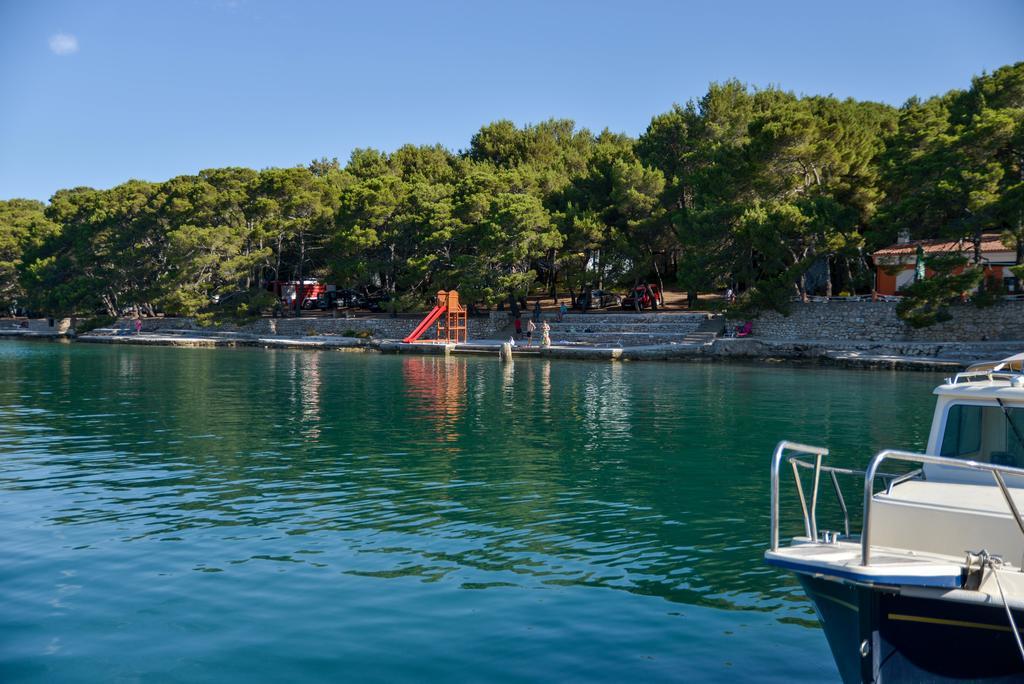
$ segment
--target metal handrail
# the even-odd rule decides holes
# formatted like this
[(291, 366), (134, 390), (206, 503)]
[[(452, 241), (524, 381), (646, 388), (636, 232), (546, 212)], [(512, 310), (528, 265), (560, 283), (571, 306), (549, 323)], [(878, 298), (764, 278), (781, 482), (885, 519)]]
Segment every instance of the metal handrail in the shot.
[(999, 370), (988, 369), (984, 370), (971, 370), (961, 371), (951, 378), (947, 378), (947, 384), (958, 384), (975, 380), (978, 378), (986, 378), (991, 381), (998, 380), (1013, 381), (1020, 378), (1024, 375), (1021, 371), (1011, 370)]
[[(913, 479), (922, 475), (924, 471), (920, 468), (917, 468), (897, 477), (893, 477), (889, 482), (886, 489), (886, 494), (890, 496), (895, 486), (896, 486), (905, 482)], [(885, 475), (879, 474), (876, 476), (885, 477)]]
[(874, 495), (874, 480), (883, 461), (888, 460), (925, 464), (930, 464), (991, 473), (1009, 507), (1010, 511), (1019, 527), (1024, 535), (1024, 520), (1005, 483), (1004, 474), (1024, 477), (1024, 469), (969, 460), (961, 460), (945, 457), (894, 450), (883, 450), (874, 456), (869, 464), (865, 477), (863, 528), (861, 535), (861, 566), (868, 566), (870, 562), (870, 523), (871, 507)]
[(844, 535), (849, 537), (850, 533), (849, 519), (849, 515), (845, 500), (840, 487), (835, 471), (833, 469), (829, 474), (837, 499), (842, 511), (844, 520)]
[[(784, 454), (788, 451), (816, 456), (815, 477), (815, 491), (812, 499), (811, 516), (808, 515), (799, 477), (796, 479), (802, 507), (804, 511), (805, 529), (810, 538), (816, 539), (816, 521), (812, 521), (817, 498), (817, 484), (821, 466), (821, 458), (829, 454), (829, 449), (822, 447), (812, 446), (785, 440), (778, 443), (773, 453), (770, 476), (771, 498), (770, 521), (771, 528), (770, 547), (772, 551), (777, 551), (779, 547), (779, 472)], [(795, 475), (797, 464), (792, 461)], [(811, 535), (813, 524), (815, 535)]]
[[(779, 493), (781, 464), (783, 460), (789, 462), (793, 470), (794, 480), (804, 520), (805, 534), (809, 539), (816, 540), (818, 536), (816, 513), (821, 472), (828, 474), (838, 503), (843, 515), (844, 536), (850, 537), (850, 524), (848, 508), (838, 480), (837, 475), (866, 476), (866, 472), (847, 468), (822, 465), (822, 458), (829, 455), (829, 450), (823, 447), (811, 446), (784, 440), (776, 446), (773, 455), (771, 473), (771, 550), (776, 551), (779, 547)], [(814, 473), (810, 508), (808, 506), (798, 468), (812, 469)], [(920, 474), (920, 469), (902, 475), (876, 472), (875, 476), (893, 482), (901, 481)], [(802, 454), (814, 456), (815, 460), (812, 464), (797, 457)]]
[[(801, 481), (797, 473), (797, 468), (812, 469), (829, 474), (836, 498), (843, 515), (844, 535), (850, 537), (849, 511), (836, 474), (865, 477), (866, 471), (818, 464), (817, 459), (813, 464), (799, 459), (796, 454), (785, 458), (793, 467), (796, 486), (805, 520), (805, 530), (808, 538), (817, 539), (816, 517), (809, 514), (807, 509)], [(901, 475), (893, 473), (876, 473), (876, 477), (889, 481), (890, 489), (896, 484), (920, 475), (921, 469), (917, 469)]]
[[(842, 475), (862, 476), (866, 474), (866, 471), (846, 468), (835, 466), (831, 466), (821, 465), (821, 471), (828, 473), (836, 473)], [(785, 460), (795, 462), (799, 467), (807, 469), (815, 469), (815, 464), (799, 460), (796, 455), (792, 455)], [(891, 477), (897, 477), (897, 474), (887, 473), (879, 473), (878, 477), (886, 478)]]

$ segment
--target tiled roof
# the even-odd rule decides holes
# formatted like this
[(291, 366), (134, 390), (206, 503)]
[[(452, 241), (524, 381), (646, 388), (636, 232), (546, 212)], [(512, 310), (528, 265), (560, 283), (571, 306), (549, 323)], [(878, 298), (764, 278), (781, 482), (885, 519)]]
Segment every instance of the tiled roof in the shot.
[[(946, 252), (963, 252), (972, 251), (974, 247), (970, 240), (951, 240), (933, 239), (913, 241), (905, 244), (895, 244), (874, 252), (872, 256), (894, 256), (915, 255), (919, 244), (927, 255)], [(982, 237), (981, 247), (983, 252), (1002, 252), (1011, 250), (1003, 244), (999, 233), (984, 233)]]

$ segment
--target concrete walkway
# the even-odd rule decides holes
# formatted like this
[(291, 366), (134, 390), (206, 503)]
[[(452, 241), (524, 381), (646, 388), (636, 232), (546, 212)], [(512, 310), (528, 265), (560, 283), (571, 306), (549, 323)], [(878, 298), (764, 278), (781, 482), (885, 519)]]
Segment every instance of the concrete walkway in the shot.
[[(599, 346), (576, 344), (556, 344), (549, 347), (527, 346), (519, 342), (513, 348), (513, 358), (559, 358), (585, 360), (624, 361), (681, 360), (815, 363), (850, 368), (955, 372), (976, 361), (1001, 358), (1024, 348), (1024, 342), (936, 343), (782, 340), (718, 338), (708, 343), (671, 343), (631, 346)], [(100, 329), (78, 336), (77, 341), (92, 343), (127, 344), (192, 347), (249, 347), (354, 351), (374, 351), (384, 353), (407, 354), (499, 356), (502, 344), (508, 340), (499, 339), (477, 340), (455, 345), (426, 342), (408, 344), (395, 340), (369, 339), (325, 335), (293, 337), (212, 331), (172, 330), (126, 334), (115, 329)]]
[(298, 337), (253, 335), (249, 333), (184, 330), (162, 330), (158, 332), (123, 333), (115, 329), (98, 329), (76, 336), (76, 341), (89, 343), (126, 344), (189, 347), (239, 347), (243, 346), (273, 348), (344, 349), (360, 350), (373, 348), (375, 341), (368, 339), (338, 336), (308, 336)]
[(0, 329), (0, 338), (20, 338), (57, 339), (74, 337), (72, 333), (66, 332), (57, 332), (43, 331), (24, 329)]
[(831, 365), (850, 368), (862, 368), (878, 370), (913, 370), (936, 371), (955, 373), (967, 367), (968, 363), (958, 360), (933, 357), (916, 357), (895, 355), (865, 354), (854, 352), (826, 352), (822, 357)]

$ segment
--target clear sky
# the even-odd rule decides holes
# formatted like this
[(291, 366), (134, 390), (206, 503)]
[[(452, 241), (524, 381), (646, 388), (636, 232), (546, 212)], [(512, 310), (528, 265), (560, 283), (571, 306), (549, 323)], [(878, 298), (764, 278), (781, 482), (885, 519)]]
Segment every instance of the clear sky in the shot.
[(44, 1), (0, 0), (0, 196), (46, 199), (59, 187), (109, 187), (133, 177), (156, 181), (214, 166), (291, 166), (324, 156), (346, 160), (353, 147), (395, 148), (404, 143), (434, 144), (462, 150), (479, 126), (502, 117), (523, 124), (554, 117), (574, 119), (581, 126), (640, 134), (653, 115), (704, 93), (709, 82), (733, 77), (758, 86), (775, 85), (804, 94), (828, 94), (900, 104), (911, 95), (928, 96), (969, 85), (970, 76), (1024, 59), (1024, 0), (927, 0), (650, 2), (637, 0), (408, 2), (207, 0)]

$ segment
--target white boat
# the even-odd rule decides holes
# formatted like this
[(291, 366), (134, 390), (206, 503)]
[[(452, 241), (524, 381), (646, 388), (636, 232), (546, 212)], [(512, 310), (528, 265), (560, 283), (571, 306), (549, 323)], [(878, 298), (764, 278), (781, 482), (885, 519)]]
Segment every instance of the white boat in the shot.
[[(937, 400), (925, 455), (888, 449), (873, 456), (864, 472), (828, 466), (828, 449), (783, 441), (776, 447), (771, 464), (771, 543), (765, 554), (766, 563), (794, 572), (814, 605), (844, 682), (1024, 681), (1024, 517), (1024, 353), (998, 362), (976, 364), (935, 389)], [(779, 545), (780, 485), (784, 462), (791, 465), (799, 508), (789, 506), (795, 521), (802, 514), (804, 531), (787, 546)], [(860, 534), (851, 534), (849, 513), (839, 481), (851, 477), (864, 478), (863, 516)], [(817, 517), (821, 479), (835, 496), (836, 531), (820, 529)]]

